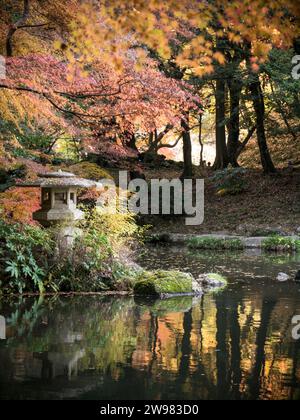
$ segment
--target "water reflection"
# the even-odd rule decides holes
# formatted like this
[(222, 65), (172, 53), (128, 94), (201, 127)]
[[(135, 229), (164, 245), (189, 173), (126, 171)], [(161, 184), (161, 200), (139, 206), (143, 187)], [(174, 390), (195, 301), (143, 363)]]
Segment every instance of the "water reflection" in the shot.
[[(62, 398), (105, 399), (139, 398), (232, 399), (299, 399), (299, 345), (290, 338), (290, 320), (300, 302), (281, 294), (276, 301), (268, 299), (266, 293), (248, 296), (238, 294), (233, 291), (214, 296), (206, 296), (197, 301), (167, 301), (165, 310), (160, 301), (158, 309), (153, 302), (136, 302), (131, 298), (115, 299), (111, 298), (91, 299), (74, 298), (36, 303), (28, 301), (5, 307), (5, 312), (10, 318), (6, 341), (0, 343), (0, 398)], [(285, 309), (289, 301), (290, 307)]]
[[(206, 267), (230, 276), (230, 286), (218, 295), (207, 295), (197, 299), (189, 297), (171, 299), (164, 301), (142, 300), (129, 297), (83, 297), (21, 300), (14, 302), (0, 302), (0, 311), (6, 322), (6, 340), (0, 340), (0, 399), (7, 399), (247, 399), (300, 399), (300, 342), (293, 341), (291, 332), (293, 315), (300, 314), (300, 297), (299, 284), (276, 284), (273, 276), (275, 272), (297, 269), (298, 262), (289, 259), (271, 260), (251, 256), (241, 259), (228, 253), (207, 258)], [(207, 257), (202, 254), (191, 254), (186, 251), (177, 257), (175, 263), (196, 273)], [(164, 253), (167, 263), (173, 250), (158, 249), (150, 251), (144, 263), (154, 266), (159, 262), (158, 255)]]

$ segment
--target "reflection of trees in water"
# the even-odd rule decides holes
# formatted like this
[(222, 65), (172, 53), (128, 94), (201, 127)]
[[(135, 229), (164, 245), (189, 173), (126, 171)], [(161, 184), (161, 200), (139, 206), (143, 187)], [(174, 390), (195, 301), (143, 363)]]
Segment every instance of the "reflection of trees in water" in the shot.
[(245, 287), (238, 294), (228, 290), (216, 296), (206, 295), (192, 307), (191, 300), (178, 300), (148, 304), (135, 303), (131, 298), (113, 298), (109, 297), (60, 299), (40, 301), (27, 301), (15, 306), (11, 305), (3, 309), (9, 322), (7, 347), (0, 347), (0, 383), (7, 383), (13, 375), (21, 382), (30, 379), (35, 380), (31, 386), (36, 388), (38, 379), (42, 389), (34, 391), (47, 393), (51, 383), (58, 395), (66, 396), (70, 389), (68, 378), (72, 377), (72, 386), (76, 388), (77, 395), (99, 398), (151, 398), (240, 399), (272, 396), (279, 398), (299, 398), (299, 345), (292, 344), (287, 329), (291, 317), (300, 301), (294, 301), (294, 305), (287, 311), (285, 293), (282, 299), (275, 289), (271, 296), (278, 295), (278, 299), (270, 298), (266, 292), (252, 294), (250, 299)]
[(191, 340), (191, 336), (193, 324), (192, 313), (192, 309), (183, 314), (183, 334), (181, 346), (181, 356), (179, 364), (178, 373), (178, 383), (180, 384), (185, 382), (188, 377), (189, 373), (190, 361), (192, 350)]
[(217, 314), (216, 317), (216, 337), (217, 347), (216, 351), (217, 353), (216, 358), (217, 380), (217, 397), (219, 400), (225, 398), (228, 394), (228, 378), (227, 376), (228, 372), (227, 365), (229, 357), (228, 358), (227, 339), (227, 318), (226, 299), (225, 294), (221, 294), (216, 297)]
[(276, 301), (268, 301), (265, 297), (263, 300), (261, 314), (260, 326), (257, 333), (256, 344), (256, 352), (255, 363), (251, 375), (249, 382), (249, 392), (251, 400), (256, 400), (259, 398), (261, 387), (261, 382), (266, 373), (264, 372), (265, 366), (265, 360), (266, 358), (265, 349), (267, 338), (268, 331), (271, 319), (272, 313), (276, 305)]
[(239, 320), (239, 313), (238, 309), (239, 301), (237, 298), (233, 298), (229, 303), (230, 307), (230, 317), (229, 321), (230, 329), (231, 351), (231, 356), (229, 378), (230, 383), (232, 384), (231, 397), (234, 400), (241, 400), (241, 395), (240, 388), (242, 376), (241, 367), (241, 349), (240, 345), (241, 341), (241, 330)]
[[(51, 379), (52, 377), (64, 375), (69, 378), (79, 371), (111, 368), (112, 375), (118, 370), (117, 363), (125, 363), (127, 354), (123, 347), (133, 345), (132, 340), (133, 332), (128, 322), (123, 321), (134, 319), (130, 315), (133, 305), (132, 300), (113, 300), (104, 298), (95, 300), (88, 299), (88, 306), (85, 299), (75, 299), (46, 301), (40, 313), (35, 302), (19, 308), (18, 313), (12, 312), (8, 318), (10, 335), (6, 343), (9, 347), (10, 357), (14, 366), (24, 364), (23, 376), (36, 377)], [(22, 359), (17, 362), (16, 358), (20, 353), (22, 348)], [(27, 315), (35, 311), (34, 324), (32, 321), (33, 317)]]
[(291, 347), (292, 347), (292, 352), (293, 366), (292, 370), (291, 379), (289, 383), (285, 383), (287, 384), (285, 385), (290, 387), (290, 399), (293, 400), (300, 400), (300, 388), (298, 372), (299, 372), (299, 368), (300, 348), (300, 341), (296, 342), (294, 342)]

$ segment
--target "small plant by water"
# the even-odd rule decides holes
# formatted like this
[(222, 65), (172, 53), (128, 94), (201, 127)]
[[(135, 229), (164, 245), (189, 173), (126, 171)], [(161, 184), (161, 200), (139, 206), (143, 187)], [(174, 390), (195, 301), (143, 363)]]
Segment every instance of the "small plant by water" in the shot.
[(277, 236), (274, 236), (269, 238), (265, 239), (262, 245), (264, 250), (269, 251), (273, 251), (292, 252), (300, 252), (300, 240), (289, 238)]
[(196, 237), (189, 240), (188, 243), (189, 248), (194, 249), (218, 250), (242, 250), (244, 249), (244, 245), (240, 239), (223, 239), (211, 237)]

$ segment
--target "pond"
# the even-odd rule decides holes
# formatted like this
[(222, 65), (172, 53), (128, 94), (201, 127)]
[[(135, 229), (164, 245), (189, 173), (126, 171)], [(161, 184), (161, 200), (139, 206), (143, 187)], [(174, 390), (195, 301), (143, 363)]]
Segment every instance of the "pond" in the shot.
[(228, 399), (232, 400), (249, 399), (300, 399), (300, 342), (292, 338), (292, 317), (300, 314), (300, 284), (292, 283), (279, 284), (275, 279), (279, 272), (295, 273), (300, 265), (300, 256), (260, 256), (252, 253), (246, 254), (199, 252), (192, 252), (184, 248), (158, 246), (148, 248), (140, 258), (140, 263), (148, 268), (177, 268), (197, 275), (206, 272), (219, 272), (228, 278), (229, 286), (219, 294), (208, 294), (200, 298), (184, 297), (158, 301), (113, 296), (36, 298), (0, 302), (0, 314), (5, 322), (5, 330), (0, 338), (0, 399), (83, 399), (88, 400), (121, 399)]

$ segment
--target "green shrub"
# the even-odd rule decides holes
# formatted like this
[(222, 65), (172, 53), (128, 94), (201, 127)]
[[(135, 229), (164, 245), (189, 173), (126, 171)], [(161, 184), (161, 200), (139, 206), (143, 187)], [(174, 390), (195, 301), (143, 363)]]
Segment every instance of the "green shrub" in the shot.
[(263, 245), (262, 243), (263, 248), (267, 251), (274, 251), (293, 252), (300, 252), (300, 240), (285, 237), (275, 236), (264, 240)]
[(244, 177), (246, 170), (242, 168), (231, 168), (227, 169), (218, 171), (213, 175), (211, 179), (217, 191), (217, 194), (221, 196), (226, 195), (236, 195), (241, 193), (245, 191), (247, 185)]
[(228, 240), (211, 237), (197, 237), (190, 239), (188, 242), (188, 246), (192, 249), (196, 249), (219, 250), (243, 250), (245, 246), (244, 245), (241, 240), (237, 239), (228, 239)]
[(93, 180), (98, 182), (102, 179), (112, 179), (112, 177), (107, 171), (103, 169), (99, 166), (97, 164), (86, 161), (84, 161), (67, 168), (67, 170), (72, 172), (78, 176), (84, 178)]
[(120, 259), (120, 254), (121, 250), (125, 254), (124, 249), (129, 249), (128, 245), (128, 241), (135, 238), (139, 234), (140, 230), (136, 223), (133, 215), (128, 213), (112, 215), (102, 214), (98, 208), (87, 210), (85, 219), (79, 226), (83, 234), (78, 236), (75, 240), (74, 245), (69, 257), (67, 257), (58, 262), (54, 273), (51, 273), (56, 279), (60, 290), (65, 291), (88, 292), (97, 292), (109, 290), (131, 290), (133, 285), (135, 273), (134, 270), (128, 267), (128, 261)]
[(48, 233), (44, 230), (38, 227), (5, 224), (5, 221), (0, 221), (0, 267), (1, 279), (0, 284), (3, 291), (17, 292), (21, 294), (26, 291), (36, 291), (43, 293), (47, 284), (50, 288), (55, 288), (54, 284), (50, 284), (46, 281), (48, 268), (47, 263), (52, 252), (55, 247)]
[(74, 241), (73, 247), (69, 248), (64, 245), (62, 241), (57, 240), (60, 236), (62, 227), (56, 227), (46, 230), (39, 227), (15, 224), (8, 224), (3, 221), (0, 222), (0, 289), (3, 293), (50, 292), (98, 292), (106, 290), (132, 290), (136, 275), (136, 270), (131, 267), (128, 252), (128, 241), (134, 238), (140, 231), (132, 214), (108, 215), (102, 215), (97, 208), (88, 212), (86, 218), (79, 227), (77, 236)]
[(30, 130), (26, 124), (22, 131), (18, 132), (17, 137), (18, 141), (25, 149), (30, 150), (36, 151), (36, 150), (44, 152), (48, 150), (51, 146), (53, 142), (53, 136), (48, 135), (41, 130), (34, 131)]

